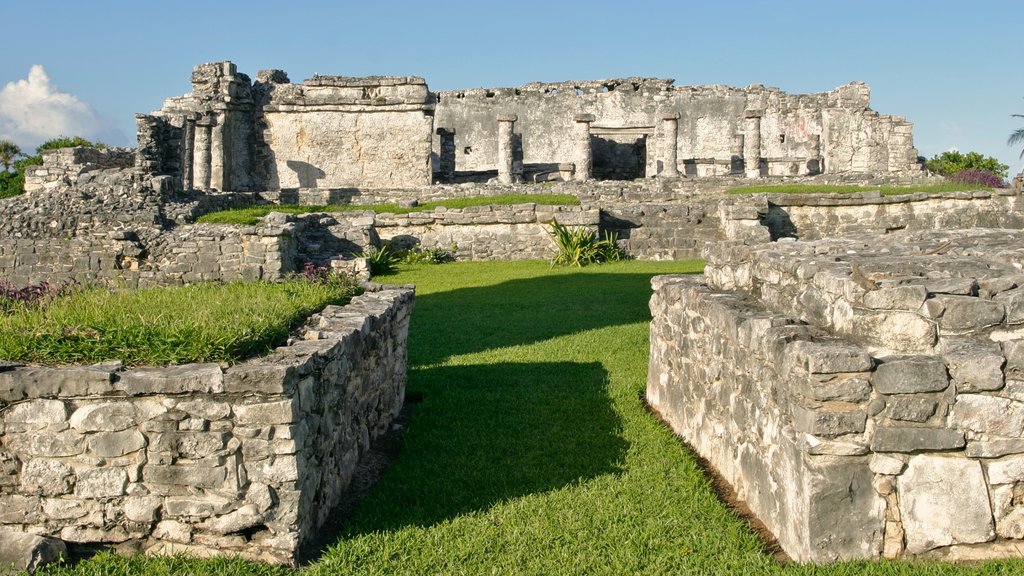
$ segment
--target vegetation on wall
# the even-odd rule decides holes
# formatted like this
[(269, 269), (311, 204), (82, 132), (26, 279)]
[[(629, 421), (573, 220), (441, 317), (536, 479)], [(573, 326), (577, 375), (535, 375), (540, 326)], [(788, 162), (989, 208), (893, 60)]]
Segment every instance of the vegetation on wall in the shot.
[(1009, 167), (992, 157), (988, 157), (976, 152), (969, 152), (965, 154), (958, 151), (946, 151), (926, 161), (925, 165), (927, 169), (936, 174), (944, 176), (953, 181), (968, 184), (974, 184), (989, 187), (1000, 187), (1004, 185), (1003, 179), (1007, 176)]

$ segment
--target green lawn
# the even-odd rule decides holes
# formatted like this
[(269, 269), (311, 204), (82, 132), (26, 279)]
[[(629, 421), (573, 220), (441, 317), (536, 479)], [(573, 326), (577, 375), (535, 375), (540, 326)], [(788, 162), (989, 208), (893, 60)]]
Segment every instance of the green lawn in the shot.
[(852, 193), (871, 191), (879, 191), (883, 195), (887, 196), (909, 194), (920, 192), (933, 193), (982, 190), (991, 190), (987, 187), (971, 184), (965, 184), (953, 182), (943, 182), (945, 183), (919, 185), (897, 186), (828, 185), (824, 184), (787, 184), (743, 186), (735, 187), (727, 190), (726, 194), (746, 194), (779, 193), (789, 194)]
[(394, 204), (350, 205), (265, 205), (237, 208), (204, 214), (197, 219), (197, 223), (252, 225), (271, 212), (279, 212), (291, 214), (302, 214), (322, 212), (338, 212), (371, 210), (380, 213), (404, 214), (435, 209), (441, 207), (455, 209), (479, 206), (529, 204), (554, 205), (579, 205), (581, 201), (576, 196), (561, 194), (507, 194), (503, 195), (469, 197), (425, 202), (414, 207), (404, 208)]
[[(417, 302), (410, 330), (410, 396), (421, 399), (405, 432), (403, 451), (330, 550), (303, 571), (319, 574), (825, 574), (1011, 574), (1024, 572), (1024, 562), (1010, 562), (963, 566), (916, 563), (851, 563), (820, 567), (776, 564), (744, 521), (717, 499), (707, 476), (698, 467), (692, 454), (645, 411), (641, 400), (647, 368), (650, 277), (654, 274), (697, 271), (700, 263), (628, 262), (577, 269), (551, 268), (545, 262), (458, 263), (407, 268), (383, 281), (418, 284)], [(79, 565), (79, 574), (282, 573), (287, 571), (236, 561), (125, 559), (106, 556)]]

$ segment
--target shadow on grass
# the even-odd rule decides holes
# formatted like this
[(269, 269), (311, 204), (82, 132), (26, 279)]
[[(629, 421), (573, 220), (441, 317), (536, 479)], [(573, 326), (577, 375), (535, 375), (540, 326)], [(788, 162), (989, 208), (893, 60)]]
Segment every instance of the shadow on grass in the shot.
[(424, 366), (438, 364), (453, 356), (484, 351), (495, 348), (528, 344), (581, 331), (616, 325), (649, 321), (650, 274), (588, 273), (552, 274), (526, 279), (518, 279), (487, 286), (464, 288), (418, 296), (410, 330), (410, 366)]
[(564, 487), (579, 480), (618, 471), (628, 445), (620, 436), (621, 423), (611, 407), (606, 388), (608, 375), (599, 363), (502, 363), (496, 364), (441, 367), (412, 370), (409, 386), (428, 391), (415, 411), (401, 455), (362, 506), (358, 516), (345, 530), (351, 535), (399, 528), (409, 525), (428, 526), (464, 513), (482, 510), (507, 499)]

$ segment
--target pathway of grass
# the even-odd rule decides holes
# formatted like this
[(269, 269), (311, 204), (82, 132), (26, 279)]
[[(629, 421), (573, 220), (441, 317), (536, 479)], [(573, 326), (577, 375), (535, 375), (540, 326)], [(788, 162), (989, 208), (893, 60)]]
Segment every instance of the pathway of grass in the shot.
[[(461, 263), (411, 268), (385, 281), (419, 285), (410, 338), (410, 394), (421, 399), (406, 430), (404, 450), (334, 545), (306, 571), (317, 574), (1007, 574), (1024, 572), (1024, 562), (968, 566), (912, 563), (852, 563), (821, 567), (775, 564), (746, 524), (718, 500), (690, 452), (644, 411), (641, 399), (647, 369), (649, 276), (660, 273), (695, 271), (698, 263), (624, 262), (580, 269), (551, 269), (544, 262)], [(181, 572), (231, 574), (270, 569), (241, 562), (147, 560), (106, 558), (81, 565), (78, 572), (97, 574), (132, 573), (159, 574)]]

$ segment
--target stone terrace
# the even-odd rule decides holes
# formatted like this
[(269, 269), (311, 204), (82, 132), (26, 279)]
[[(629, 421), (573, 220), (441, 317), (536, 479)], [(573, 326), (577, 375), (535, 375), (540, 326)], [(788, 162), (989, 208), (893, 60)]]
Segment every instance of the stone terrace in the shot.
[(753, 246), (725, 242), (709, 248), (706, 278), (662, 277), (655, 280), (648, 399), (671, 426), (718, 470), (794, 558), (803, 561), (924, 555), (959, 558), (1011, 555), (1024, 537), (1024, 509), (1016, 495), (1024, 485), (1024, 232), (978, 228), (953, 232), (923, 232), (809, 242), (786, 241)]

